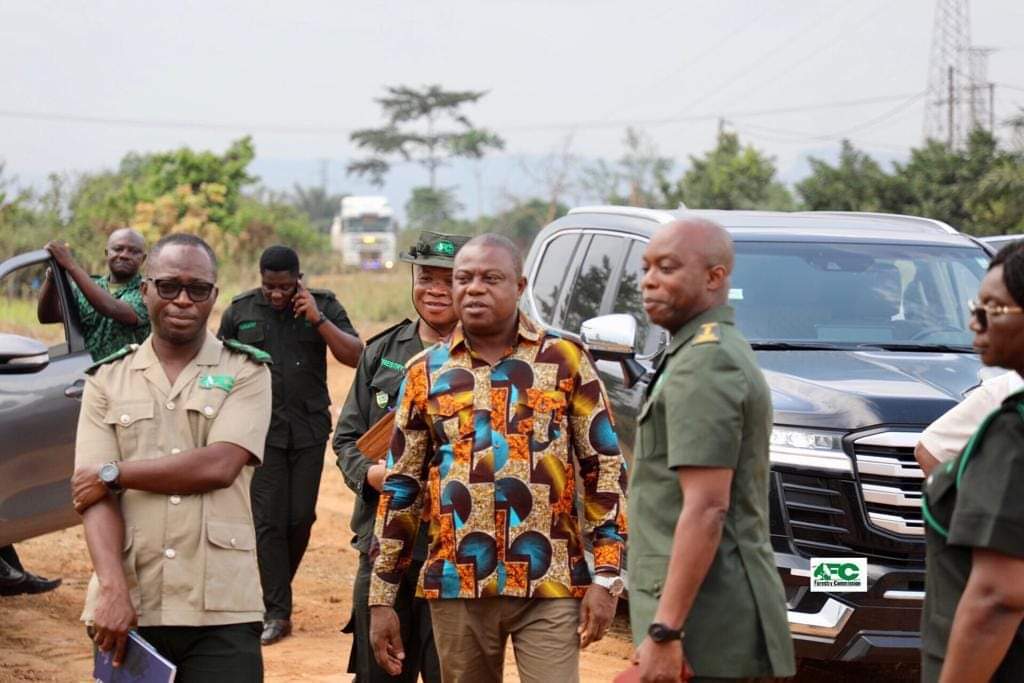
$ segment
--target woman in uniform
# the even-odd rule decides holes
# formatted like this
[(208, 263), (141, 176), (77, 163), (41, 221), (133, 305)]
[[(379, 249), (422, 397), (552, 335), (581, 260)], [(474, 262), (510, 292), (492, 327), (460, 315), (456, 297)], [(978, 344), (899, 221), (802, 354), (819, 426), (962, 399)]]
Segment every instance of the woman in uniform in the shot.
[[(963, 683), (971, 681), (1024, 682), (1024, 528), (1024, 390), (1006, 397), (1001, 406), (984, 420), (958, 458), (938, 466), (926, 480), (922, 502), (927, 538), (926, 596), (922, 620), (922, 680)], [(1024, 374), (1024, 245), (1019, 242), (1003, 248), (992, 261), (971, 308), (974, 345), (985, 365), (1002, 367)]]

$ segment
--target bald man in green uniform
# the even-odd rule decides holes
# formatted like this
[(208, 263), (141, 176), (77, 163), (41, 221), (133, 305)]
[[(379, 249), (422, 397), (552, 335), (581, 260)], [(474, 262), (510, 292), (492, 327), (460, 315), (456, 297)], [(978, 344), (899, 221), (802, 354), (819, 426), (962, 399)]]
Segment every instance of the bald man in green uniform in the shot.
[(643, 305), (652, 322), (669, 330), (673, 337), (657, 369), (640, 413), (629, 494), (630, 537), (628, 550), (631, 624), (642, 681), (678, 681), (685, 664), (695, 671), (694, 681), (792, 676), (796, 670), (781, 581), (776, 570), (769, 538), (769, 438), (772, 426), (771, 393), (748, 344), (734, 326), (734, 311), (726, 304), (733, 259), (732, 241), (724, 229), (706, 220), (686, 219), (664, 226), (651, 240), (644, 254)]

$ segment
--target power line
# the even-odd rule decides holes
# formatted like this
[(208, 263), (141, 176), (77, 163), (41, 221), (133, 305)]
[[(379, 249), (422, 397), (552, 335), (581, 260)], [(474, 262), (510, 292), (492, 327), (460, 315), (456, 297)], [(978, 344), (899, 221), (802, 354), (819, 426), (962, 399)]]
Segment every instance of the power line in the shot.
[[(348, 135), (355, 129), (327, 126), (233, 122), (235, 123), (123, 117), (110, 117), (64, 113), (0, 109), (0, 118), (17, 119), (33, 121), (149, 128), (167, 128), (235, 132), (263, 132), (300, 135)], [(865, 98), (724, 113), (711, 113), (667, 118), (663, 118), (528, 124), (497, 126), (497, 130), (523, 132), (553, 130), (619, 128), (630, 125), (651, 127), (691, 122), (712, 121), (722, 117), (735, 119), (861, 106), (905, 99), (909, 97), (919, 97), (921, 93), (905, 93)]]

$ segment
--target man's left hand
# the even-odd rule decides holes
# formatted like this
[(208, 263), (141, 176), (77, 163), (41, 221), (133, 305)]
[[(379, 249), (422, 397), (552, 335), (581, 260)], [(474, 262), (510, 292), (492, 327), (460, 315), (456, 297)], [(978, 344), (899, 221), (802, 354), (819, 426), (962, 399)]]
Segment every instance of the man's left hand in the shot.
[(678, 683), (689, 679), (693, 674), (686, 664), (682, 643), (676, 640), (672, 640), (661, 643), (657, 643), (646, 636), (633, 655), (633, 662), (639, 666), (640, 682), (645, 683)]
[(70, 269), (74, 262), (69, 246), (61, 240), (52, 240), (46, 244), (44, 248), (48, 251), (54, 259), (62, 268), (66, 270)]
[(591, 584), (581, 601), (578, 633), (580, 637), (580, 648), (586, 648), (589, 644), (601, 640), (605, 634), (615, 615), (618, 598), (612, 596), (608, 590), (595, 584)]
[(76, 512), (80, 515), (91, 506), (105, 497), (108, 493), (107, 487), (99, 478), (97, 466), (76, 469), (71, 479), (72, 501)]
[(311, 292), (305, 288), (300, 279), (296, 292), (292, 298), (292, 304), (295, 317), (304, 316), (309, 323), (314, 324), (320, 320), (320, 313), (315, 300)]

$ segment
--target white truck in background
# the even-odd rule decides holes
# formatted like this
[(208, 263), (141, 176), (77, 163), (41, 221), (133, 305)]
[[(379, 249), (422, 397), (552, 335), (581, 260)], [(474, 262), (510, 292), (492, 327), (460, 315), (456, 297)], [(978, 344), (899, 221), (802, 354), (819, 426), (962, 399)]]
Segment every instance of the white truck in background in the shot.
[(392, 210), (385, 196), (348, 196), (341, 199), (340, 214), (334, 218), (331, 228), (331, 244), (333, 250), (341, 253), (343, 265), (368, 270), (393, 269), (397, 260), (397, 227)]

